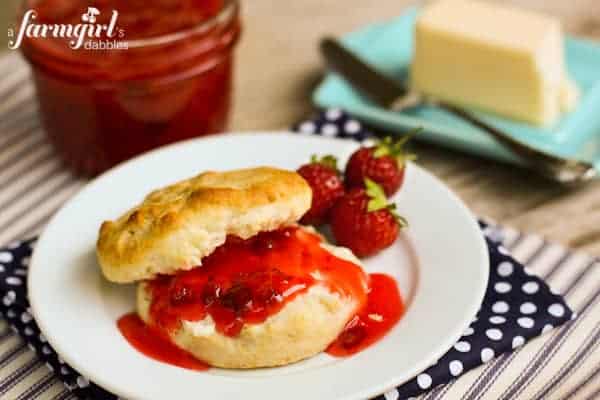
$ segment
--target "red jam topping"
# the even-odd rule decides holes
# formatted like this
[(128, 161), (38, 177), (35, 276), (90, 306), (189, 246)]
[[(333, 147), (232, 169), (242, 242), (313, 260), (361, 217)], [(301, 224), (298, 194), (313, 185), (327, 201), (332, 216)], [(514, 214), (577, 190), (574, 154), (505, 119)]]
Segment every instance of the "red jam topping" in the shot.
[(190, 363), (190, 355), (171, 344), (168, 338), (169, 333), (179, 328), (182, 320), (197, 321), (210, 315), (215, 322), (216, 329), (224, 335), (237, 336), (245, 324), (259, 323), (280, 310), (287, 303), (316, 283), (325, 284), (331, 290), (355, 299), (358, 305), (356, 314), (347, 324), (344, 330), (326, 351), (333, 356), (348, 356), (362, 350), (380, 339), (398, 322), (405, 310), (395, 279), (383, 274), (366, 274), (359, 266), (339, 258), (321, 247), (321, 238), (317, 235), (295, 227), (260, 234), (248, 240), (231, 237), (212, 254), (204, 259), (202, 266), (173, 276), (161, 276), (147, 283), (153, 297), (150, 307), (151, 326), (146, 326), (132, 313), (119, 319), (118, 325), (123, 335), (136, 349), (155, 359), (185, 368), (200, 369), (205, 367), (205, 363), (196, 364)]
[(209, 365), (197, 359), (190, 354), (174, 345), (170, 340), (159, 333), (152, 327), (145, 324), (136, 313), (129, 313), (120, 318), (117, 322), (118, 327), (121, 333), (132, 346), (142, 353), (149, 357), (162, 362), (188, 369), (201, 371), (209, 369)]
[(360, 267), (350, 262), (336, 257), (321, 247), (321, 240), (319, 236), (298, 228), (293, 227), (271, 232), (265, 232), (247, 240), (231, 237), (213, 253), (204, 259), (201, 267), (172, 276), (164, 276), (153, 280), (149, 284), (153, 299), (150, 308), (150, 314), (155, 325), (163, 330), (172, 331), (177, 329), (182, 320), (193, 321), (202, 320), (209, 314), (215, 322), (217, 331), (229, 336), (237, 336), (245, 323), (261, 323), (268, 317), (276, 313), (288, 302), (317, 282), (314, 276), (317, 272), (331, 290), (354, 299), (361, 305), (366, 301), (368, 278)]
[(404, 306), (395, 280), (386, 274), (370, 274), (370, 289), (366, 305), (348, 322), (344, 330), (332, 344), (326, 350), (329, 354), (340, 357), (355, 354), (379, 340), (399, 321), (404, 312)]

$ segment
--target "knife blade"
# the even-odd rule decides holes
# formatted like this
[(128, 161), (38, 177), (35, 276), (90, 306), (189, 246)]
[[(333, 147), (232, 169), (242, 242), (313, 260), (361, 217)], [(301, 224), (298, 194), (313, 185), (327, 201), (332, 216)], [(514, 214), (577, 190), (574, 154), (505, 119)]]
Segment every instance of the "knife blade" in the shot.
[(338, 73), (354, 87), (373, 101), (379, 105), (388, 109), (397, 108), (393, 106), (403, 100), (410, 92), (408, 88), (402, 83), (388, 77), (364, 61), (360, 59), (352, 52), (340, 44), (337, 40), (329, 38), (324, 38), (320, 44), (320, 50), (328, 65), (332, 70)]

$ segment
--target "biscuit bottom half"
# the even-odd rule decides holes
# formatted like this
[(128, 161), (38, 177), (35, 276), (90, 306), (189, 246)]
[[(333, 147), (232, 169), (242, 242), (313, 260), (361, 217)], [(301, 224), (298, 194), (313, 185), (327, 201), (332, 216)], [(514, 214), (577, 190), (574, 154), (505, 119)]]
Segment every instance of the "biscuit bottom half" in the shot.
[(139, 317), (149, 326), (155, 328), (177, 346), (212, 366), (227, 368), (253, 368), (285, 365), (312, 356), (326, 349), (338, 336), (352, 317), (366, 304), (369, 288), (369, 277), (361, 267), (360, 262), (348, 249), (329, 245), (315, 232), (299, 226), (289, 226), (275, 231), (263, 232), (250, 239), (231, 238), (212, 254), (204, 259), (202, 266), (170, 276), (161, 276), (139, 284), (137, 304)]
[[(353, 299), (341, 296), (331, 291), (323, 285), (316, 284), (290, 301), (278, 312), (270, 316), (261, 323), (245, 324), (237, 336), (227, 336), (217, 331), (215, 322), (210, 315), (198, 321), (181, 321), (180, 328), (168, 333), (172, 342), (197, 358), (215, 367), (243, 369), (286, 365), (315, 355), (325, 350), (343, 330), (347, 322), (355, 313), (357, 305)], [(147, 283), (138, 284), (137, 305), (138, 314), (146, 324), (152, 324), (150, 309), (152, 302), (152, 295)]]

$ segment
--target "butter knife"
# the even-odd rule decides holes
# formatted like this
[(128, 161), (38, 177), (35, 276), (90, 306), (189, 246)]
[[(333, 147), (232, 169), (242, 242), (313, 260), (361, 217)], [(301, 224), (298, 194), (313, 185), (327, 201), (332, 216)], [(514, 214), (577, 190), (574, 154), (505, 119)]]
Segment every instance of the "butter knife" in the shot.
[(483, 121), (469, 111), (445, 102), (434, 100), (411, 90), (404, 84), (388, 77), (361, 59), (334, 39), (330, 38), (323, 38), (320, 44), (320, 50), (330, 69), (337, 73), (361, 93), (377, 104), (391, 111), (401, 111), (407, 108), (426, 104), (435, 106), (459, 117), (491, 135), (500, 143), (522, 159), (524, 164), (544, 177), (565, 184), (573, 184), (586, 182), (595, 177), (597, 172), (594, 166), (586, 161), (562, 157), (542, 151), (516, 139), (510, 135)]

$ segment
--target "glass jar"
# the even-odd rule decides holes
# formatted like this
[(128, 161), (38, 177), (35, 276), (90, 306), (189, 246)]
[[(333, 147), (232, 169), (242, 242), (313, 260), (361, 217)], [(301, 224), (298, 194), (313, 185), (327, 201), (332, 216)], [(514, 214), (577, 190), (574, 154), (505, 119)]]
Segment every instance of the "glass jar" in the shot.
[[(20, 48), (31, 66), (43, 124), (48, 136), (66, 163), (79, 173), (93, 175), (133, 156), (161, 145), (206, 134), (222, 132), (226, 127), (231, 104), (233, 51), (240, 33), (238, 0), (163, 0), (141, 1), (98, 0), (86, 2), (91, 8), (81, 7), (82, 2), (74, 0), (25, 1), (22, 15), (32, 8), (36, 13), (36, 24), (98, 24), (113, 25), (111, 36), (86, 38), (81, 47), (73, 50), (77, 37), (25, 37)], [(115, 19), (113, 8), (118, 14)]]

